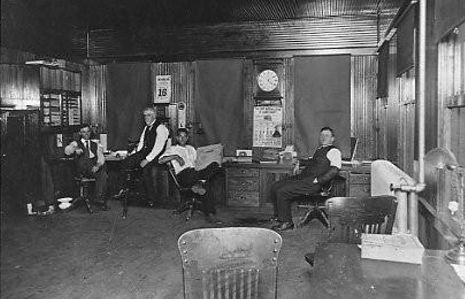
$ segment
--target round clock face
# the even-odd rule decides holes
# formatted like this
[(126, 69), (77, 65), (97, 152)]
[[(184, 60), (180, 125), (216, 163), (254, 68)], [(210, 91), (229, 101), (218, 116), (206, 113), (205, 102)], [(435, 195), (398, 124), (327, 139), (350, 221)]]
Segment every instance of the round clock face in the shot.
[(260, 89), (266, 92), (269, 92), (273, 90), (277, 87), (278, 83), (278, 75), (272, 70), (268, 69), (263, 71), (258, 75), (257, 80), (258, 85)]

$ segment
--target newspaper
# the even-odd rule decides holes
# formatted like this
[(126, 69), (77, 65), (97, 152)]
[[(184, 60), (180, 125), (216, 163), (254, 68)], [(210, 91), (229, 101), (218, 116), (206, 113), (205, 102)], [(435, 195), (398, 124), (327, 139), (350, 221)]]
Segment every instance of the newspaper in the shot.
[(205, 168), (210, 164), (214, 162), (216, 162), (220, 165), (221, 165), (223, 157), (223, 145), (221, 144), (211, 144), (213, 145), (209, 145), (197, 148), (197, 158), (195, 162), (195, 168), (196, 170), (200, 170)]

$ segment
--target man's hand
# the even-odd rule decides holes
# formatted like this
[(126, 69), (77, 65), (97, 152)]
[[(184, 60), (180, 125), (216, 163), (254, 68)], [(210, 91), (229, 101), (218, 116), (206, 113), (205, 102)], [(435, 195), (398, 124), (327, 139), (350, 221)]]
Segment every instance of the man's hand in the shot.
[(178, 155), (177, 154), (175, 160), (181, 165), (179, 166), (183, 166), (185, 163), (184, 159)]
[(93, 172), (91, 173), (95, 173), (99, 170), (99, 166), (95, 165), (96, 166), (93, 166), (91, 170)]
[(83, 154), (84, 150), (83, 152), (83, 149), (79, 148), (78, 147), (75, 151), (76, 154), (79, 155)]
[(148, 160), (144, 159), (140, 162), (140, 167), (142, 168), (146, 166), (149, 162)]

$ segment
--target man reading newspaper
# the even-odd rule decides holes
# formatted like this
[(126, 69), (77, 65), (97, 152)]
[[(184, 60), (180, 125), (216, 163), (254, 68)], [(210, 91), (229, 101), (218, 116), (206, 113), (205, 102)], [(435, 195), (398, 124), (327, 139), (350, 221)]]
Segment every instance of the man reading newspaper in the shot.
[(207, 221), (212, 222), (217, 222), (215, 218), (216, 213), (213, 195), (212, 197), (208, 182), (217, 174), (220, 167), (222, 149), (220, 145), (207, 146), (199, 149), (199, 153), (193, 146), (187, 144), (188, 138), (188, 131), (182, 128), (178, 130), (176, 137), (177, 144), (169, 148), (160, 156), (159, 161), (160, 164), (171, 162), (173, 166), (176, 176), (181, 186), (187, 188), (192, 188), (192, 191), (202, 196), (203, 208)]

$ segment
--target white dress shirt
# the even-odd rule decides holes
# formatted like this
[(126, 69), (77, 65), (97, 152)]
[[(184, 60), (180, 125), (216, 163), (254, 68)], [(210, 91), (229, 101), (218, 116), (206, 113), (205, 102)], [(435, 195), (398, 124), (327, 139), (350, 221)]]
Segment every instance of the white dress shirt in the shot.
[[(165, 125), (161, 124), (156, 128), (156, 131), (157, 135), (154, 146), (151, 152), (147, 155), (145, 159), (150, 162), (162, 151), (167, 140), (169, 135), (169, 132)], [(144, 130), (142, 132), (137, 149), (137, 151), (138, 151), (142, 150), (144, 142), (145, 133), (148, 128), (153, 126), (155, 122), (154, 120), (149, 126), (145, 126)]]
[(162, 154), (160, 158), (173, 155), (179, 155), (184, 161), (184, 165), (181, 166), (178, 161), (174, 160), (171, 160), (173, 166), (176, 174), (180, 173), (183, 170), (189, 168), (195, 168), (195, 162), (197, 155), (197, 153), (194, 147), (190, 145), (185, 145), (184, 147), (179, 145), (176, 145), (169, 148)]

